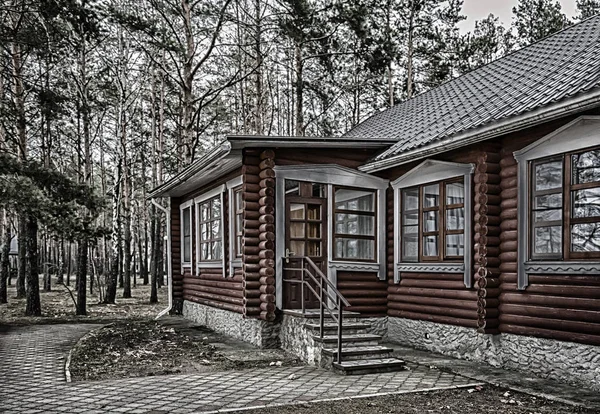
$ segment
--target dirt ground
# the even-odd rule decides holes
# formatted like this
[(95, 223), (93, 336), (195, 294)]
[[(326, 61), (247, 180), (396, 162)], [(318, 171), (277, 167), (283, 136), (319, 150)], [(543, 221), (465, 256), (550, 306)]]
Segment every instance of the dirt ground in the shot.
[(436, 391), (421, 393), (392, 395), (378, 397), (306, 404), (239, 411), (238, 413), (283, 414), (331, 414), (335, 413), (352, 414), (415, 414), (428, 413), (461, 414), (564, 414), (580, 413), (592, 414), (597, 412), (540, 398), (495, 387), (491, 385), (477, 388)]
[[(33, 324), (79, 322), (108, 322), (125, 319), (146, 319), (153, 318), (168, 305), (167, 295), (168, 291), (166, 285), (158, 289), (159, 304), (149, 304), (150, 286), (139, 283), (136, 287), (132, 287), (132, 299), (122, 299), (123, 289), (117, 289), (116, 305), (99, 304), (99, 297), (96, 288), (94, 294), (87, 293), (87, 316), (75, 316), (75, 305), (67, 288), (62, 285), (57, 284), (55, 278), (52, 279), (52, 291), (46, 292), (40, 289), (42, 317), (24, 317), (26, 299), (16, 299), (16, 289), (14, 283), (8, 287), (8, 304), (0, 304), (0, 324)], [(69, 288), (76, 298), (76, 294), (73, 281)], [(43, 277), (40, 276), (40, 287), (43, 286)]]
[(271, 365), (288, 366), (300, 364), (299, 360), (281, 350), (260, 350), (243, 343), (239, 343), (205, 328), (194, 326), (187, 323), (172, 323), (172, 318), (167, 320), (155, 321), (145, 320), (115, 322), (92, 331), (82, 338), (72, 350), (70, 371), (74, 381), (83, 380), (100, 380), (185, 373), (193, 373), (262, 367)]

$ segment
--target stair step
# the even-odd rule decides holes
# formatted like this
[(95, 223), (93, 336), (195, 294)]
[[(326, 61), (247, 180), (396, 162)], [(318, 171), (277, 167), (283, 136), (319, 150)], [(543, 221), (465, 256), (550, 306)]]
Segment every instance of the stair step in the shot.
[[(372, 357), (377, 355), (388, 354), (392, 353), (395, 349), (384, 346), (379, 345), (375, 346), (359, 346), (347, 348), (342, 348), (342, 358), (355, 357), (361, 356), (368, 357)], [(337, 349), (329, 348), (322, 349), (322, 353), (327, 356), (335, 358), (337, 357)]]
[[(368, 323), (352, 322), (343, 323), (342, 328), (342, 332), (356, 331), (369, 329), (372, 326)], [(338, 325), (334, 323), (324, 323), (324, 332), (333, 332), (337, 333)], [(320, 328), (320, 323), (308, 323), (303, 326), (308, 329), (314, 331), (319, 332)]]
[[(305, 310), (303, 314), (301, 310), (289, 310), (289, 309), (282, 312), (289, 315), (303, 317), (309, 319), (320, 319), (320, 314), (319, 310)], [(343, 311), (343, 319), (350, 318), (355, 318), (360, 316), (361, 314), (358, 312), (347, 311)], [(333, 320), (326, 310), (324, 316), (328, 320)]]
[(377, 373), (397, 371), (404, 369), (405, 365), (405, 361), (395, 358), (380, 358), (376, 359), (357, 360), (345, 361), (338, 363), (334, 362), (331, 367), (337, 372), (346, 375), (359, 375)]
[[(382, 338), (380, 335), (368, 334), (346, 334), (342, 333), (342, 343), (346, 345), (356, 343), (362, 343), (366, 342), (370, 344), (363, 344), (365, 345), (377, 345)], [(338, 340), (338, 335), (324, 335), (322, 339), (318, 335), (314, 335), (313, 338), (314, 341), (326, 344), (337, 344)]]

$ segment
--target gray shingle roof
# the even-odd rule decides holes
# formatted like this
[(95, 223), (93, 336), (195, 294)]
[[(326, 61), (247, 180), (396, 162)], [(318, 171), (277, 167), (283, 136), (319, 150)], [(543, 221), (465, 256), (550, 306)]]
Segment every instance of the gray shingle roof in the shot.
[(600, 87), (600, 15), (563, 30), (554, 35), (515, 52), (384, 111), (374, 115), (348, 132), (345, 137), (369, 137), (381, 139), (395, 139), (397, 143), (376, 157), (373, 161), (385, 159), (496, 121), (522, 114), (592, 89)]

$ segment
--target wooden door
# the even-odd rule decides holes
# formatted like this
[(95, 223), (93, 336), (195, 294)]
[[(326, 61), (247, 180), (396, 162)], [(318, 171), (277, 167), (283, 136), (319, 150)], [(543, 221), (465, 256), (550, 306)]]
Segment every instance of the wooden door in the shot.
[[(304, 293), (302, 295), (301, 284), (290, 282), (301, 279), (301, 271), (295, 270), (301, 268), (302, 263), (299, 257), (308, 257), (326, 274), (327, 259), (326, 232), (327, 227), (326, 214), (326, 200), (322, 198), (311, 198), (295, 196), (287, 196), (286, 201), (286, 225), (285, 250), (283, 279), (288, 281), (284, 283), (284, 309), (302, 309), (302, 299), (304, 299), (304, 309), (319, 309), (319, 299), (304, 285)], [(314, 283), (311, 281), (314, 290), (318, 292)], [(304, 279), (309, 280), (309, 276)]]

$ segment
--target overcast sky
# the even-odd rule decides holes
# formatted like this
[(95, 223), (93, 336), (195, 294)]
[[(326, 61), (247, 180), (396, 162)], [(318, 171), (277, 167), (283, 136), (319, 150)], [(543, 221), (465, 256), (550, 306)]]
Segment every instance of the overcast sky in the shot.
[[(484, 18), (491, 13), (500, 18), (505, 26), (510, 26), (512, 15), (512, 9), (518, 2), (518, 0), (464, 0), (463, 13), (467, 16), (467, 20), (461, 23), (460, 27), (462, 31), (469, 31), (473, 29), (475, 21)], [(576, 0), (560, 0), (564, 12), (569, 17), (573, 17), (576, 13)]]

